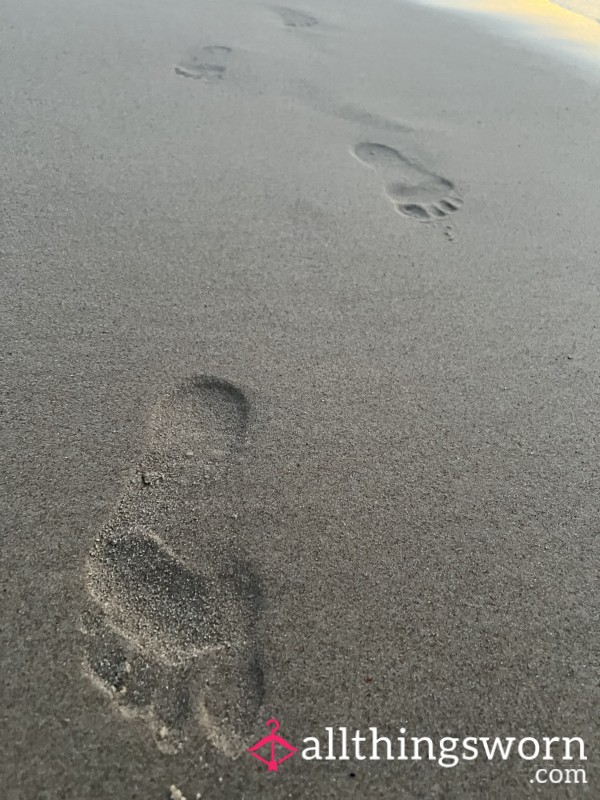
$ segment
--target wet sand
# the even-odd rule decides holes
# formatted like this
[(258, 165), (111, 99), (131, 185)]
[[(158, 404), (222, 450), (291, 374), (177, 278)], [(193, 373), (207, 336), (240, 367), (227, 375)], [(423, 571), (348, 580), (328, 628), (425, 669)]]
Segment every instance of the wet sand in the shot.
[[(600, 69), (496, 35), (473, 17), (408, 3), (308, 2), (296, 10), (231, 0), (75, 4), (8, 0), (2, 83), (3, 197), (0, 448), (3, 549), (1, 793), (10, 800), (165, 798), (174, 784), (188, 797), (505, 798), (593, 796), (598, 793), (597, 451), (599, 368), (597, 191)], [(336, 726), (431, 736), (581, 736), (587, 744), (587, 787), (533, 785), (531, 761), (469, 762), (450, 770), (433, 763), (287, 761), (276, 776), (242, 751), (265, 733), (270, 716), (293, 745)]]

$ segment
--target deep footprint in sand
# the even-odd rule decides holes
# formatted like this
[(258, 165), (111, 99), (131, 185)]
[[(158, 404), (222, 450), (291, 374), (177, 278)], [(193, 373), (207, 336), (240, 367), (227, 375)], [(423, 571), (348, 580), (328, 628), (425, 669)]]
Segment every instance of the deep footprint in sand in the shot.
[(279, 7), (274, 9), (282, 20), (285, 27), (292, 28), (308, 28), (313, 27), (318, 24), (317, 18), (304, 12), (290, 8), (284, 7)]
[(454, 184), (449, 180), (430, 171), (392, 147), (382, 144), (370, 142), (361, 142), (353, 149), (353, 153), (360, 162), (373, 169), (383, 178), (386, 195), (394, 205), (397, 211), (405, 216), (425, 222), (444, 218), (458, 210), (462, 205), (462, 201), (456, 192)]
[[(258, 579), (235, 545), (229, 545), (220, 530), (198, 526), (199, 506), (206, 504), (234, 465), (245, 441), (250, 405), (241, 390), (225, 381), (202, 377), (185, 382), (163, 399), (153, 415), (148, 453), (132, 475), (126, 492), (99, 536), (86, 564), (86, 585), (91, 599), (82, 619), (86, 643), (85, 671), (96, 686), (103, 689), (126, 717), (146, 719), (161, 750), (175, 753), (198, 729), (226, 754), (234, 756), (241, 751), (262, 703), (264, 691), (260, 649), (256, 632), (262, 599)], [(189, 559), (165, 543), (165, 537), (177, 543), (178, 550), (194, 545)]]
[(229, 56), (232, 51), (230, 47), (219, 45), (203, 47), (198, 54), (194, 54), (183, 60), (175, 66), (175, 73), (178, 75), (207, 82), (215, 82), (221, 80), (224, 76), (226, 69), (226, 62)]

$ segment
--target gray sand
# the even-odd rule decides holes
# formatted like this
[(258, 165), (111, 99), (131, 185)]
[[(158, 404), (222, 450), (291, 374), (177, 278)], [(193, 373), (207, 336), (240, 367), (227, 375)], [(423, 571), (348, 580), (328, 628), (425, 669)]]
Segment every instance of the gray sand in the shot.
[[(464, 16), (390, 0), (325, 0), (283, 10), (247, 0), (97, 2), (7, 0), (2, 58), (3, 230), (0, 317), (2, 383), (0, 445), (3, 566), (0, 796), (9, 800), (162, 800), (175, 785), (189, 798), (453, 798), (597, 797), (599, 676), (598, 605), (598, 208), (600, 72), (502, 38)], [(453, 769), (422, 763), (287, 762), (276, 776), (235, 747), (256, 741), (273, 715), (292, 744), (337, 725), (432, 736), (583, 736), (588, 747), (588, 787), (533, 786), (531, 764), (472, 762)], [(197, 412), (180, 400), (181, 386), (200, 385)]]

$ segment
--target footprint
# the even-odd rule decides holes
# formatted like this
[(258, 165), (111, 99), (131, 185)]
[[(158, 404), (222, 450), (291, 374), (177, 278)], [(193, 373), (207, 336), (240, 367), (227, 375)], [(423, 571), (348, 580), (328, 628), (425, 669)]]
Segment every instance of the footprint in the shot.
[(232, 50), (226, 46), (216, 45), (202, 48), (199, 54), (191, 56), (175, 66), (175, 73), (182, 76), (206, 81), (207, 82), (215, 82), (222, 79), (226, 70), (225, 62)]
[(300, 11), (294, 9), (283, 7), (278, 7), (275, 10), (282, 20), (285, 26), (291, 28), (307, 28), (312, 27), (318, 24), (318, 20), (315, 17)]
[[(85, 671), (94, 684), (105, 691), (125, 717), (145, 719), (162, 751), (177, 752), (199, 727), (213, 744), (232, 757), (243, 749), (264, 698), (264, 683), (257, 629), (261, 606), (260, 584), (250, 565), (227, 545), (223, 534), (201, 528), (197, 521), (200, 509), (231, 469), (244, 444), (250, 413), (249, 402), (239, 388), (219, 379), (203, 377), (184, 382), (167, 396), (154, 411), (148, 452), (131, 477), (130, 482), (110, 521), (105, 525), (88, 557), (85, 576), (90, 603), (82, 618), (86, 644)], [(167, 537), (178, 542), (192, 542), (198, 557), (186, 559), (164, 542)]]
[(397, 211), (408, 217), (425, 222), (444, 218), (456, 211), (462, 206), (462, 200), (457, 194), (453, 183), (447, 179), (435, 174), (393, 148), (383, 144), (368, 142), (361, 142), (352, 150), (355, 157), (364, 164), (381, 174), (385, 182), (385, 194), (394, 204)]

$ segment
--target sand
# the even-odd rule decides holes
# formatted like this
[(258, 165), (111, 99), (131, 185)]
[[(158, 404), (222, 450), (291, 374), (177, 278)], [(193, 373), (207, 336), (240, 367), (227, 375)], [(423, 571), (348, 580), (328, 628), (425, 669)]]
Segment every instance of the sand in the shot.
[[(599, 371), (597, 195), (600, 68), (502, 34), (467, 15), (401, 1), (313, 0), (288, 9), (242, 0), (53, 3), (7, 0), (2, 65), (3, 214), (1, 335), (2, 713), (0, 794), (10, 800), (162, 800), (175, 789), (188, 798), (505, 798), (597, 796), (599, 657), (597, 612)], [(275, 775), (242, 750), (263, 736), (271, 717), (294, 746), (337, 725), (422, 736), (581, 736), (587, 744), (587, 787), (530, 784), (536, 761), (469, 762), (451, 770), (426, 762), (287, 761)]]

